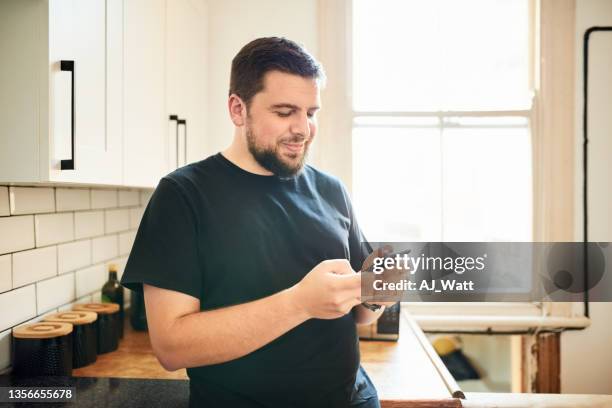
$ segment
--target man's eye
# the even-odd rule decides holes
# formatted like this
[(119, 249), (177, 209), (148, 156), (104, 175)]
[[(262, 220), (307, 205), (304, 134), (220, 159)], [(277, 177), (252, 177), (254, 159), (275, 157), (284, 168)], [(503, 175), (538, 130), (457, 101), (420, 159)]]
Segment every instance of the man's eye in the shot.
[(291, 115), (291, 112), (282, 112), (278, 111), (276, 112), (279, 117), (287, 117)]

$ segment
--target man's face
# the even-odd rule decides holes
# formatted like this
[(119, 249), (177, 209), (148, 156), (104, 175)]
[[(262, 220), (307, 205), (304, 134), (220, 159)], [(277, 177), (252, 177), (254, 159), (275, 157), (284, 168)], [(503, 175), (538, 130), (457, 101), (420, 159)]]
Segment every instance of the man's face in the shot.
[(249, 151), (261, 166), (280, 177), (289, 177), (295, 175), (303, 168), (309, 147), (316, 134), (316, 119), (315, 115), (320, 105), (320, 99), (318, 83), (315, 79), (302, 77), (277, 71), (269, 71), (264, 77), (264, 89), (258, 93), (252, 98), (248, 108), (245, 129)]

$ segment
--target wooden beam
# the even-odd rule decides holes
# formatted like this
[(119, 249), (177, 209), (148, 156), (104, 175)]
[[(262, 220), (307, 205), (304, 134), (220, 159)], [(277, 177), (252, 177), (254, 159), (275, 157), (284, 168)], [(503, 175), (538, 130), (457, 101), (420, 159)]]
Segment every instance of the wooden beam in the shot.
[(535, 383), (533, 386), (534, 391), (538, 393), (560, 393), (560, 333), (547, 333), (538, 335), (536, 344), (537, 346), (537, 372), (535, 378)]

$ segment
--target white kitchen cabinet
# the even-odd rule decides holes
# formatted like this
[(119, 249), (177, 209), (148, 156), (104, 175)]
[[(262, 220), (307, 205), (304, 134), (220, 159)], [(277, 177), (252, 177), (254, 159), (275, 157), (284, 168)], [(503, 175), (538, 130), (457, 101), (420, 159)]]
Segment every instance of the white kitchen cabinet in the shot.
[(121, 115), (116, 106), (121, 106), (121, 95), (117, 88), (121, 86), (122, 58), (122, 37), (117, 28), (122, 19), (121, 0), (51, 0), (45, 1), (1, 0), (0, 5), (0, 51), (2, 58), (0, 71), (0, 182), (60, 182), (121, 185), (122, 173), (121, 158), (122, 154)]
[(205, 57), (206, 53), (206, 18), (204, 0), (125, 0), (125, 33), (124, 143), (124, 185), (139, 187), (155, 187), (162, 176), (192, 161), (201, 159), (206, 93)]
[(167, 155), (167, 121), (165, 103), (165, 50), (166, 4), (165, 0), (124, 0), (124, 139), (124, 185), (138, 187), (155, 187), (168, 168)]
[[(202, 158), (206, 93), (206, 1), (200, 0), (0, 0), (0, 90), (0, 183), (62, 183), (116, 185), (135, 187), (155, 187), (160, 178), (177, 167)], [(176, 120), (168, 119), (176, 114)]]
[(206, 15), (205, 2), (201, 0), (173, 0), (166, 3), (166, 103), (168, 123), (166, 128), (168, 147), (167, 153), (168, 171), (195, 161), (203, 159), (204, 147), (206, 88)]

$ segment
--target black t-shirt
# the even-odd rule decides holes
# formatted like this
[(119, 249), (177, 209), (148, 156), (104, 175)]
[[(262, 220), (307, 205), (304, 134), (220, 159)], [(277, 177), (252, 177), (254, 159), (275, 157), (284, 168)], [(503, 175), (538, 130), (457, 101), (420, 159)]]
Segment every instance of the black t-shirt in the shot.
[[(354, 270), (359, 270), (368, 252), (354, 216), (348, 194), (340, 181), (307, 165), (296, 177), (285, 179), (248, 173), (219, 154), (179, 169), (162, 178), (144, 212), (121, 282), (124, 286), (141, 292), (143, 283), (184, 293), (199, 298), (202, 311), (248, 302), (274, 294), (296, 284), (317, 264), (326, 259), (348, 259)], [(354, 389), (359, 363), (358, 339), (353, 315), (349, 314), (337, 319), (310, 319), (261, 348), (245, 356), (228, 362), (188, 369), (192, 396), (205, 406), (345, 406), (355, 399)]]

